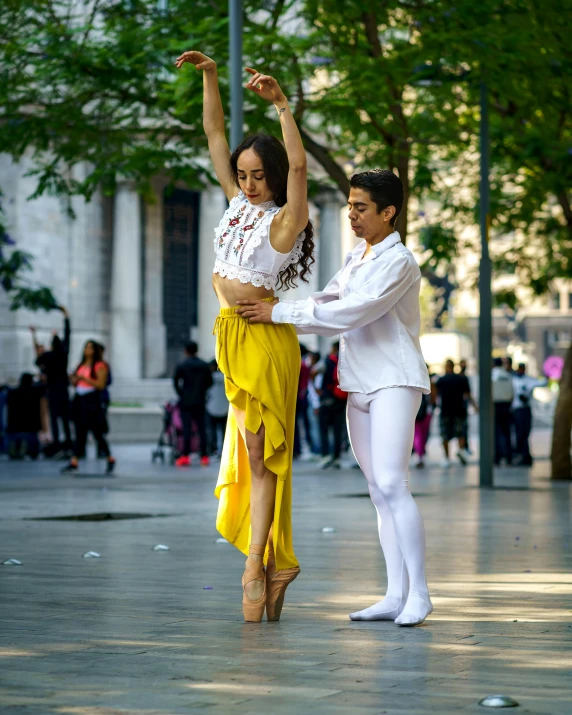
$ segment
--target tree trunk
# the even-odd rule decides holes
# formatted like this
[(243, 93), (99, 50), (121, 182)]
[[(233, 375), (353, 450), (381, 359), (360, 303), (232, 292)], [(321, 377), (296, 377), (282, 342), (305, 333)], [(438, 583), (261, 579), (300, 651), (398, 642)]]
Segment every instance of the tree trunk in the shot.
[(572, 480), (571, 440), (572, 424), (572, 343), (566, 355), (560, 386), (560, 391), (554, 415), (551, 456), (551, 479), (556, 480)]
[(409, 168), (409, 147), (406, 142), (402, 142), (404, 146), (400, 147), (400, 151), (397, 164), (398, 173), (403, 185), (403, 206), (396, 224), (396, 230), (400, 233), (402, 244), (406, 244), (408, 228), (408, 207), (410, 195)]

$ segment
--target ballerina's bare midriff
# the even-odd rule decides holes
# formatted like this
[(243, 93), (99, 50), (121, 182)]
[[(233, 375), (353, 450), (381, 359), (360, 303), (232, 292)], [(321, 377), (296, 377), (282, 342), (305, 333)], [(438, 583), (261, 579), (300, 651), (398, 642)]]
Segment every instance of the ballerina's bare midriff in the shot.
[(213, 287), (219, 301), (221, 308), (236, 307), (238, 300), (259, 299), (274, 297), (274, 291), (266, 289), (265, 287), (257, 287), (251, 284), (244, 284), (238, 278), (234, 279), (227, 278), (215, 273), (213, 276)]

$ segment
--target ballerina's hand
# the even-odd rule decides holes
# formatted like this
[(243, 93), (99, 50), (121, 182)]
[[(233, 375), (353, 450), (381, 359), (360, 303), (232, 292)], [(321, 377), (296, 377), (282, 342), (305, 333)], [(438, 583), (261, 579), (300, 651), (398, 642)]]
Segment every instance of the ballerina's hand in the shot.
[(177, 58), (174, 63), (178, 70), (180, 69), (184, 63), (189, 63), (194, 65), (199, 70), (211, 70), (216, 68), (216, 62), (204, 54), (198, 51), (187, 51)]
[(278, 83), (273, 77), (259, 73), (256, 69), (246, 67), (246, 71), (250, 74), (253, 75), (245, 87), (251, 90), (260, 97), (265, 100), (274, 103), (285, 101), (286, 98)]
[(237, 301), (237, 305), (242, 306), (236, 311), (240, 316), (246, 319), (248, 319), (249, 323), (261, 323), (272, 324), (272, 311), (274, 306), (278, 301), (277, 299), (271, 303), (266, 301), (254, 300), (245, 300)]

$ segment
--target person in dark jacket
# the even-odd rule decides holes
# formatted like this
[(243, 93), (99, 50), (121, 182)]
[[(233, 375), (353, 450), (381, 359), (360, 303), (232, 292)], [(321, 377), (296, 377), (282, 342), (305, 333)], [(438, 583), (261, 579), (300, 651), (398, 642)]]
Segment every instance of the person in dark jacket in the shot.
[(39, 450), (38, 433), (41, 429), (40, 401), (44, 390), (43, 386), (34, 383), (33, 375), (29, 373), (22, 373), (19, 387), (9, 390), (7, 397), (7, 427), (8, 453), (11, 459), (17, 459), (27, 455), (34, 459), (38, 458)]
[[(108, 373), (106, 385), (104, 389), (100, 391), (100, 395), (103, 414), (103, 434), (106, 435), (109, 433), (109, 428), (108, 411), (110, 403), (110, 396), (109, 387), (112, 383), (112, 374), (110, 365), (105, 359), (105, 353), (106, 349), (104, 345), (100, 343), (98, 343), (101, 350), (102, 361), (106, 364)], [(98, 449), (98, 458), (102, 458), (105, 457), (105, 453)]]
[(174, 377), (174, 387), (180, 399), (179, 404), (183, 426), (183, 437), (184, 441), (183, 454), (176, 460), (176, 466), (190, 466), (191, 440), (191, 429), (193, 420), (197, 427), (202, 466), (207, 466), (209, 462), (206, 433), (205, 417), (207, 392), (213, 383), (212, 373), (208, 364), (197, 357), (198, 347), (195, 342), (189, 342), (185, 347), (185, 360), (177, 366)]
[[(48, 404), (53, 442), (46, 453), (53, 457), (62, 449), (70, 451), (73, 445), (70, 428), (70, 408), (68, 390), (69, 381), (68, 376), (68, 362), (71, 330), (68, 310), (63, 306), (57, 306), (64, 316), (64, 333), (63, 340), (56, 332), (52, 338), (51, 350), (46, 351), (37, 343), (36, 338), (35, 327), (30, 327), (32, 334), (37, 358), (36, 363), (45, 377)], [(60, 419), (64, 430), (65, 441), (62, 445), (60, 441), (59, 423)]]

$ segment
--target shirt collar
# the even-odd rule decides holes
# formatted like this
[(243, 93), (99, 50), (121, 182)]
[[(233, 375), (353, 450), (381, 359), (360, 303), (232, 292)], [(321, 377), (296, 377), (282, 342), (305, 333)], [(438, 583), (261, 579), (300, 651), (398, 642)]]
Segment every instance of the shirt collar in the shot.
[[(373, 257), (368, 260), (373, 260), (378, 257), (387, 250), (402, 241), (401, 240), (399, 232), (394, 231), (378, 244), (371, 246), (371, 252), (373, 253)], [(352, 258), (354, 262), (361, 260), (362, 257), (367, 246), (367, 242), (363, 239), (352, 252)]]

